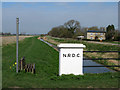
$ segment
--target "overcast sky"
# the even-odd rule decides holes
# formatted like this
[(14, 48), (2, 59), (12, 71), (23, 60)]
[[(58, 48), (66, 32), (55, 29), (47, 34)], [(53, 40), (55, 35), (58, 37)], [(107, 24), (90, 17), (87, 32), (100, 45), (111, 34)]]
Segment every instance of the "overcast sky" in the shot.
[(19, 17), (20, 19), (20, 32), (25, 32), (31, 34), (37, 34), (46, 33), (52, 29), (52, 28), (57, 26), (62, 25), (69, 20), (73, 19), (79, 21), (81, 25), (81, 27), (89, 27), (93, 26), (104, 27), (108, 26), (110, 24), (114, 24), (117, 30), (118, 26), (118, 3), (116, 2), (94, 2), (68, 2), (70, 3), (64, 2), (35, 2), (37, 3), (31, 2), (32, 3), (24, 2), (3, 2), (2, 5), (2, 18), (3, 32), (8, 32), (15, 33), (16, 31), (16, 17)]

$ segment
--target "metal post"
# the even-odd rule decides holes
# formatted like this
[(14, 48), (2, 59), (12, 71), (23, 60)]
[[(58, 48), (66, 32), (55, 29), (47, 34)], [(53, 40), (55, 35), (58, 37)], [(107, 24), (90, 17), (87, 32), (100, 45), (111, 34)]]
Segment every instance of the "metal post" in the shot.
[[(120, 0), (118, 3), (118, 30), (120, 33)], [(118, 52), (118, 58), (120, 58), (120, 52)], [(118, 61), (118, 65), (120, 65), (120, 61)], [(119, 50), (118, 49), (118, 51), (119, 51)]]
[(16, 71), (18, 74), (18, 47), (19, 35), (19, 18), (16, 18), (16, 64), (17, 62), (16, 67)]

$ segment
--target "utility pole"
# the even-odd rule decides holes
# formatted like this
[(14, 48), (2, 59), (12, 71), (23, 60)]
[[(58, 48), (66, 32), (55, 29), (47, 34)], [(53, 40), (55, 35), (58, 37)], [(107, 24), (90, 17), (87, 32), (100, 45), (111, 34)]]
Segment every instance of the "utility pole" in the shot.
[(16, 73), (18, 73), (18, 47), (19, 35), (19, 18), (16, 18), (16, 64), (17, 62), (16, 67)]
[(120, 32), (120, 0), (118, 3), (118, 29)]

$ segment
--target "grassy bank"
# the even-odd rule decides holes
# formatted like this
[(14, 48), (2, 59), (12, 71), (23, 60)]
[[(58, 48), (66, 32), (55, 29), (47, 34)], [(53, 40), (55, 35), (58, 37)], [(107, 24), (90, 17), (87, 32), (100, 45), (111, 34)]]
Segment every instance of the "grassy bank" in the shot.
[[(47, 36), (45, 40), (55, 45), (59, 44), (60, 43), (81, 43), (85, 45), (87, 47), (83, 49), (86, 51), (116, 51), (120, 50), (120, 47), (118, 46), (110, 45), (98, 44), (94, 43), (90, 43), (78, 40), (73, 39), (59, 38), (51, 37)], [(96, 52), (94, 53), (84, 53), (84, 56), (90, 58), (118, 58), (119, 54), (120, 53), (115, 52), (109, 53), (99, 53), (101, 52), (97, 53)], [(118, 60), (96, 60), (96, 62), (106, 65), (118, 65)], [(119, 67), (111, 67), (111, 69), (114, 69), (119, 71), (120, 69)]]
[[(16, 75), (15, 68), (13, 65), (13, 64), (15, 61), (15, 56), (16, 58), (15, 51), (16, 49), (15, 44), (11, 44), (7, 45), (2, 48), (3, 52), (2, 53), (3, 58), (2, 59), (2, 78), (3, 82), (2, 83), (2, 87), (5, 88), (11, 87), (13, 88), (17, 87), (32, 88), (97, 88), (118, 88), (118, 81), (119, 77), (117, 72), (115, 73), (110, 73), (92, 74), (86, 74), (82, 76), (78, 75), (80, 76), (68, 75), (58, 76), (58, 69), (59, 59), (58, 52), (51, 47), (50, 47), (46, 44), (42, 42), (35, 37), (30, 37), (32, 38), (27, 38), (23, 41), (20, 41), (19, 46), (19, 61), (21, 57), (25, 56), (26, 62), (27, 63), (35, 63), (36, 65), (36, 74), (26, 73), (24, 71), (17, 74)], [(11, 70), (10, 68), (11, 65)]]
[(50, 38), (49, 36), (49, 38), (61, 43), (81, 43), (87, 46), (86, 47), (85, 49), (88, 50), (93, 50), (106, 51), (113, 51), (111, 50), (116, 51), (120, 48), (118, 46), (108, 45), (104, 45), (92, 43), (88, 43), (83, 41), (72, 39), (64, 39)]

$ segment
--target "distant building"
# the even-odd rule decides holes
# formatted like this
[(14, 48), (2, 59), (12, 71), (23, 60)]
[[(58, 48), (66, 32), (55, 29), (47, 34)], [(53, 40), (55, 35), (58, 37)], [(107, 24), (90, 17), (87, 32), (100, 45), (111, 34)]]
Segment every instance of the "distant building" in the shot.
[(96, 40), (105, 40), (105, 33), (107, 32), (103, 31), (93, 30), (88, 30), (87, 33), (87, 39)]
[(84, 39), (84, 36), (77, 36), (77, 39), (80, 40)]

